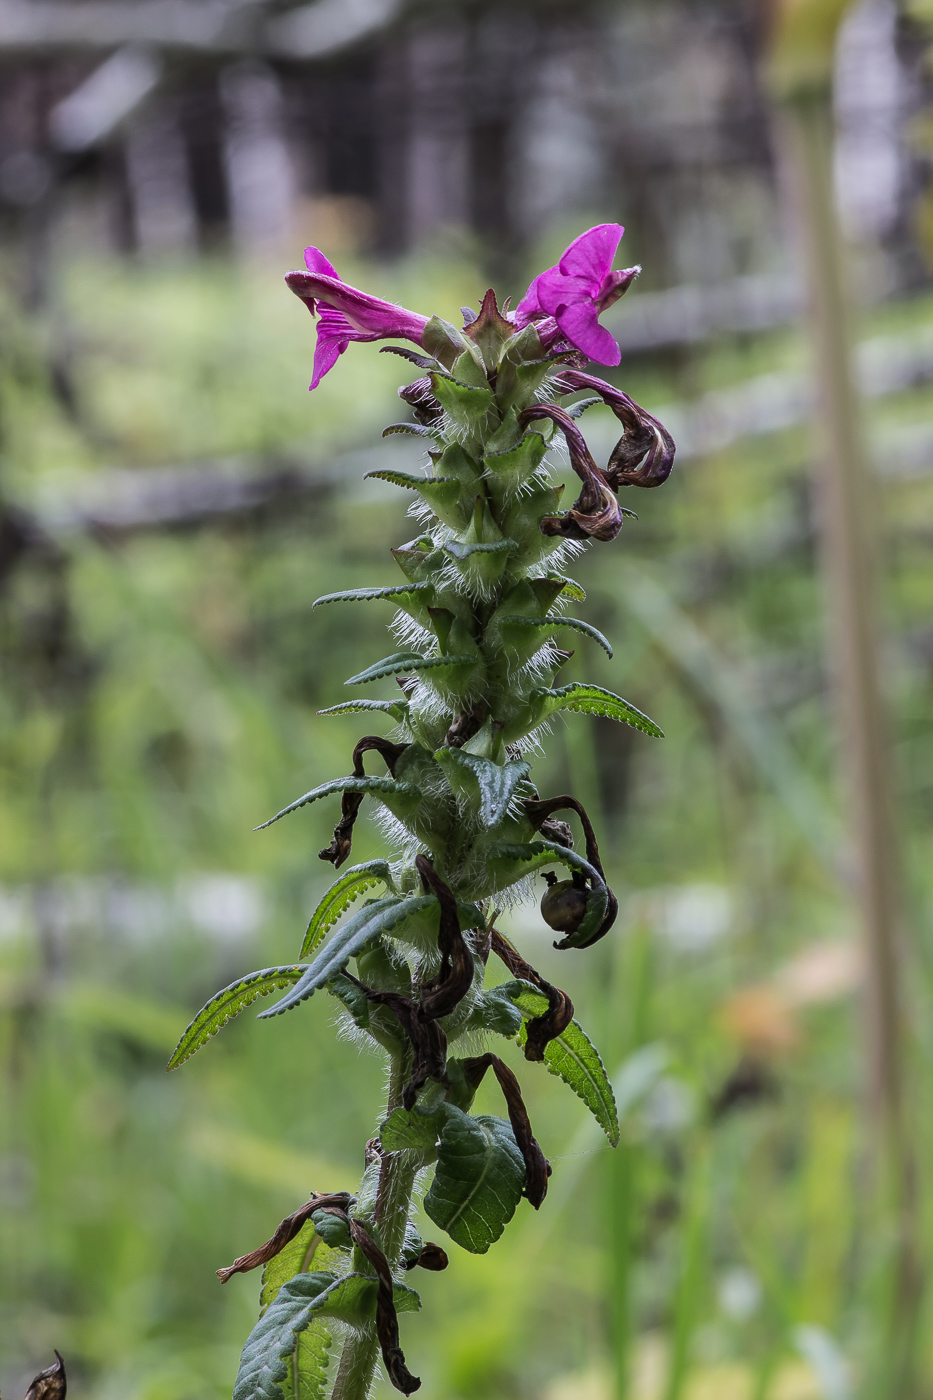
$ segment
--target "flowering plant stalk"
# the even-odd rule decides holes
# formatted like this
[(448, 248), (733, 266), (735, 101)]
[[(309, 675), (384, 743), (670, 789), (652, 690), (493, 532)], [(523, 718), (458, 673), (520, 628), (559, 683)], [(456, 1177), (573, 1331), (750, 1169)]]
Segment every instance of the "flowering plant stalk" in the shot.
[[(397, 1316), (421, 1306), (407, 1279), (410, 1269), (448, 1267), (443, 1247), (420, 1239), (411, 1218), (413, 1191), (433, 1174), (423, 1204), (427, 1216), (461, 1248), (482, 1254), (498, 1239), (523, 1197), (537, 1210), (545, 1198), (551, 1168), (534, 1136), (516, 1076), (494, 1052), (457, 1054), (496, 1034), (512, 1040), (580, 1095), (614, 1145), (619, 1131), (611, 1085), (595, 1048), (574, 1018), (570, 997), (544, 979), (495, 926), (500, 903), (529, 892), (534, 874), (548, 882), (540, 913), (566, 950), (591, 947), (611, 929), (617, 910), (588, 815), (572, 795), (542, 797), (530, 781), (529, 753), (550, 717), (564, 710), (603, 715), (660, 737), (657, 726), (627, 701), (593, 684), (553, 685), (569, 654), (555, 640), (569, 629), (612, 647), (594, 627), (562, 610), (586, 595), (561, 569), (590, 540), (614, 540), (627, 513), (617, 500), (621, 486), (657, 487), (670, 473), (675, 447), (666, 429), (621, 391), (583, 371), (589, 358), (617, 364), (620, 350), (597, 316), (628, 288), (638, 269), (611, 270), (622, 228), (605, 224), (578, 237), (555, 267), (539, 275), (513, 313), (500, 309), (491, 289), (461, 327), (418, 316), (347, 286), (316, 248), (306, 253), (307, 271), (289, 273), (287, 283), (319, 319), (312, 389), (352, 342), (401, 337), (418, 347), (385, 347), (416, 365), (419, 377), (398, 391), (415, 418), (384, 430), (421, 438), (431, 462), (423, 476), (384, 470), (369, 474), (414, 494), (423, 533), (393, 551), (404, 581), (324, 596), (314, 606), (386, 600), (397, 606), (396, 631), (401, 648), (346, 681), (351, 687), (395, 680), (402, 693), (391, 699), (349, 699), (320, 713), (386, 715), (397, 726), (390, 737), (366, 735), (353, 748), (351, 772), (300, 796), (263, 825), (340, 793), (340, 818), (321, 858), (341, 871), (312, 916), (296, 963), (256, 971), (215, 995), (188, 1027), (168, 1066), (178, 1066), (252, 1001), (277, 989), (286, 994), (261, 1016), (280, 1016), (322, 991), (337, 999), (355, 1033), (389, 1060), (389, 1094), (377, 1135), (365, 1145), (363, 1181), (354, 1189), (312, 1194), (262, 1245), (219, 1272), (221, 1279), (264, 1265), (260, 1318), (244, 1349), (233, 1400), (366, 1400), (380, 1353), (391, 1383), (407, 1396), (419, 1387), (400, 1349)], [(606, 469), (597, 468), (577, 423), (583, 409), (602, 400), (623, 424)], [(393, 856), (347, 867), (357, 816), (366, 797), (377, 803)], [(562, 513), (546, 455), (561, 436), (582, 486), (575, 502)], [(490, 1070), (503, 1094), (505, 1117), (470, 1113), (478, 1085)], [(503, 962), (510, 980), (485, 987), (489, 957)], [(576, 813), (585, 841), (579, 852), (561, 812)], [(581, 390), (590, 396), (563, 407), (560, 400)], [(377, 893), (348, 915), (351, 905), (369, 889)], [(366, 773), (371, 757), (386, 770)]]

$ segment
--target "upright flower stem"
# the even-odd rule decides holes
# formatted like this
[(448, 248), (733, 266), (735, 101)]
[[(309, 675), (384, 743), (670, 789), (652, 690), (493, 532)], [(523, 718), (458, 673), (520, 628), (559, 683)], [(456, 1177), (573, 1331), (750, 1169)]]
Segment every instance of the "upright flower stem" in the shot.
[[(407, 1397), (421, 1388), (401, 1349), (397, 1311), (419, 1305), (400, 1269), (444, 1270), (446, 1249), (421, 1240), (410, 1215), (417, 1172), (435, 1166), (424, 1214), (461, 1249), (485, 1254), (524, 1200), (536, 1210), (544, 1203), (551, 1168), (533, 1132), (517, 1076), (498, 1055), (461, 1053), (489, 1034), (519, 1042), (531, 1063), (546, 1063), (587, 1103), (613, 1147), (620, 1137), (611, 1083), (598, 1053), (574, 1018), (570, 996), (544, 979), (495, 926), (503, 894), (540, 872), (546, 885), (540, 912), (560, 948), (590, 948), (612, 929), (619, 905), (604, 875), (594, 824), (574, 791), (542, 796), (531, 781), (529, 753), (543, 724), (562, 709), (602, 715), (661, 739), (658, 725), (623, 698), (588, 682), (553, 683), (571, 654), (557, 638), (581, 632), (613, 656), (609, 639), (562, 607), (586, 595), (560, 568), (581, 544), (615, 539), (628, 512), (617, 499), (621, 486), (659, 487), (670, 473), (676, 449), (668, 431), (617, 387), (572, 367), (589, 354), (617, 364), (620, 350), (597, 319), (635, 277), (636, 269), (611, 269), (622, 227), (603, 224), (579, 236), (508, 317), (488, 289), (477, 314), (466, 308), (462, 330), (436, 316), (429, 320), (344, 284), (319, 249), (306, 250), (306, 271), (288, 274), (288, 284), (319, 318), (314, 385), (353, 341), (402, 337), (420, 348), (391, 347), (423, 372), (398, 392), (416, 419), (387, 427), (432, 442), (422, 476), (386, 470), (370, 474), (420, 496), (418, 537), (393, 550), (405, 583), (325, 594), (314, 605), (390, 601), (407, 645), (346, 682), (399, 681), (391, 700), (350, 699), (321, 713), (372, 712), (396, 721), (394, 735), (364, 734), (351, 752), (352, 772), (307, 792), (261, 825), (263, 829), (316, 800), (340, 795), (340, 818), (321, 857), (340, 872), (311, 917), (296, 964), (262, 969), (225, 988), (197, 1013), (168, 1065), (180, 1065), (255, 997), (286, 990), (262, 1019), (281, 1015), (325, 990), (338, 999), (352, 1024), (391, 1057), (388, 1100), (360, 1192), (317, 1193), (281, 1222), (269, 1240), (220, 1271), (222, 1279), (265, 1265), (262, 1313), (244, 1348), (233, 1400), (287, 1400), (280, 1382), (292, 1367), (288, 1400), (327, 1391), (333, 1323), (346, 1329), (330, 1400), (367, 1400), (380, 1353), (391, 1385)], [(618, 418), (623, 432), (604, 470), (596, 466), (576, 421), (580, 410), (557, 399), (591, 389)], [(394, 857), (349, 865), (356, 819), (367, 796), (392, 817)], [(566, 444), (580, 493), (565, 513), (545, 458), (558, 432)], [(507, 1117), (469, 1112), (487, 1070), (498, 1084)], [(327, 1247), (321, 1267), (307, 1270), (308, 1226)], [(491, 957), (506, 965), (512, 980), (484, 986)], [(559, 812), (574, 816), (582, 831), (582, 848)], [(384, 892), (349, 908), (374, 885)], [(547, 1052), (566, 1035), (562, 1057)]]

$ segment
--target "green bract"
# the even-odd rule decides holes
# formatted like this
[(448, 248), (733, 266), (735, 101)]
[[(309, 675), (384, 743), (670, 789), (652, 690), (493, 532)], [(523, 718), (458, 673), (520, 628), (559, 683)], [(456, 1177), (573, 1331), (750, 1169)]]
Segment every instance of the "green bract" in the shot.
[[(368, 1143), (364, 1179), (355, 1196), (314, 1197), (230, 1273), (265, 1264), (264, 1311), (244, 1350), (234, 1400), (323, 1400), (335, 1383), (341, 1400), (366, 1400), (378, 1344), (391, 1382), (407, 1394), (420, 1384), (406, 1369), (398, 1341), (396, 1312), (417, 1306), (417, 1297), (395, 1277), (403, 1262), (438, 1270), (448, 1262), (439, 1245), (421, 1243), (408, 1214), (416, 1172), (434, 1165), (424, 1211), (460, 1248), (482, 1254), (496, 1241), (525, 1197), (536, 1209), (544, 1200), (550, 1168), (534, 1137), (515, 1073), (495, 1054), (449, 1055), (461, 1036), (510, 1039), (580, 1096), (614, 1146), (620, 1134), (615, 1102), (600, 1056), (574, 1018), (570, 998), (544, 980), (493, 926), (500, 895), (537, 874), (552, 887), (542, 911), (563, 948), (585, 948), (608, 933), (617, 910), (588, 816), (572, 796), (542, 797), (532, 783), (529, 756), (540, 728), (560, 710), (606, 716), (661, 738), (659, 727), (627, 701), (594, 684), (554, 684), (567, 655), (558, 644), (569, 628), (613, 656), (611, 644), (588, 622), (561, 612), (567, 600), (583, 604), (585, 592), (563, 573), (565, 559), (589, 540), (612, 540), (626, 514), (615, 499), (621, 484), (658, 485), (669, 472), (674, 448), (663, 429), (610, 385), (567, 367), (567, 346), (545, 349), (543, 324), (514, 328), (488, 292), (479, 316), (460, 330), (435, 316), (420, 333), (423, 354), (405, 350), (424, 376), (401, 392), (419, 421), (387, 428), (425, 440), (422, 474), (378, 471), (369, 475), (413, 495), (422, 533), (393, 551), (404, 580), (393, 587), (360, 587), (323, 596), (314, 605), (383, 601), (397, 609), (407, 647), (375, 661), (344, 684), (382, 686), (385, 699), (343, 700), (321, 713), (364, 715), (396, 724), (392, 733), (362, 736), (347, 761), (353, 769), (286, 804), (264, 827), (315, 801), (341, 803), (333, 840), (320, 857), (340, 869), (349, 860), (356, 820), (365, 802), (389, 813), (400, 839), (391, 857), (351, 866), (337, 876), (313, 913), (296, 963), (245, 976), (210, 1001), (183, 1035), (169, 1068), (179, 1065), (252, 1000), (279, 988), (286, 994), (261, 1015), (275, 1018), (326, 988), (355, 1034), (389, 1059), (392, 1085), (379, 1138)], [(580, 411), (603, 398), (625, 428), (607, 471), (597, 469), (575, 422)], [(550, 478), (547, 452), (561, 435), (582, 487), (566, 510)], [(504, 1100), (505, 1116), (472, 1115), (473, 1097), (486, 1070), (492, 1070)], [(511, 980), (485, 986), (491, 954), (504, 964)], [(577, 850), (563, 816), (568, 810), (581, 821), (583, 848)], [(599, 396), (564, 408), (561, 397), (588, 387)], [(340, 1348), (337, 1383), (327, 1358), (332, 1345)]]

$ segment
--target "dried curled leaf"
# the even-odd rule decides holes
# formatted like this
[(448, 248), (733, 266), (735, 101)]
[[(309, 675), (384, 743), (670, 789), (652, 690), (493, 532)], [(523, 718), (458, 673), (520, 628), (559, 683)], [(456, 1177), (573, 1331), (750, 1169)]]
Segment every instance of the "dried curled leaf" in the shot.
[(25, 1396), (25, 1400), (64, 1400), (67, 1388), (67, 1379), (63, 1360), (56, 1349), (55, 1354), (57, 1359), (55, 1363), (38, 1374), (32, 1382)]

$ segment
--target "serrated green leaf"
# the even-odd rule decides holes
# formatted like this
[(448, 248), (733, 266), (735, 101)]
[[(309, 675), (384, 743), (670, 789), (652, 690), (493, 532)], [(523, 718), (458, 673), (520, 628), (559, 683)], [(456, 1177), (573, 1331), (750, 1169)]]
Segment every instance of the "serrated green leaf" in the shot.
[(292, 812), (324, 797), (343, 792), (358, 793), (390, 794), (405, 799), (413, 806), (421, 799), (422, 793), (411, 784), (397, 781), (387, 777), (362, 777), (348, 776), (330, 781), (307, 793), (255, 828), (257, 831), (265, 829)]
[(486, 1030), (508, 1039), (515, 1039), (522, 1030), (522, 1014), (510, 997), (506, 988), (513, 984), (506, 984), (483, 991), (477, 998), (470, 1016), (468, 1029)]
[(510, 616), (499, 619), (499, 626), (504, 635), (507, 629), (513, 629), (518, 631), (544, 628), (552, 632), (561, 627), (566, 627), (580, 632), (596, 641), (605, 651), (611, 660), (613, 653), (611, 645), (601, 632), (590, 624), (579, 619), (555, 615), (541, 618)]
[[(315, 1321), (332, 1316), (356, 1326), (374, 1314), (378, 1285), (375, 1278), (361, 1273), (350, 1273), (338, 1279), (326, 1271), (297, 1274), (283, 1285), (250, 1334), (243, 1351), (232, 1400), (304, 1400), (300, 1392), (295, 1396), (289, 1363), (295, 1352), (298, 1338)], [(396, 1283), (393, 1292), (396, 1312), (405, 1312), (420, 1309), (420, 1297), (411, 1289)], [(305, 1392), (316, 1400), (320, 1393), (310, 1389)]]
[(303, 975), (288, 995), (262, 1014), (259, 1019), (267, 1019), (279, 1015), (300, 1003), (343, 971), (351, 957), (356, 957), (371, 945), (380, 935), (390, 933), (392, 928), (411, 915), (417, 914), (436, 901), (433, 896), (420, 896), (404, 899), (394, 896), (367, 904), (339, 928), (310, 964), (303, 971)]
[(379, 353), (388, 353), (396, 355), (423, 369), (433, 369), (439, 367), (438, 363), (433, 357), (419, 354), (408, 347), (396, 346), (386, 346), (381, 348)]
[(474, 349), (460, 355), (451, 368), (451, 377), (457, 383), (465, 386), (488, 390), (489, 386), (487, 374), (484, 368), (476, 361)]
[(360, 684), (397, 674), (406, 674), (458, 667), (471, 667), (476, 664), (477, 657), (461, 654), (430, 657), (426, 658), (417, 653), (397, 653), (380, 661), (361, 673), (348, 679), (345, 685)]
[(467, 429), (480, 429), (487, 416), (494, 407), (495, 399), (490, 389), (464, 385), (434, 372), (430, 374), (433, 392), (445, 411), (456, 424)]
[(438, 517), (453, 528), (457, 528), (465, 522), (469, 513), (461, 505), (461, 484), (453, 477), (416, 477), (406, 473), (381, 469), (367, 473), (363, 479), (382, 479), (406, 489), (413, 489), (420, 492)]
[[(324, 1316), (332, 1316), (351, 1325), (358, 1325), (371, 1319), (375, 1313), (378, 1282), (372, 1275), (359, 1272), (346, 1274), (318, 1305), (319, 1312)], [(415, 1290), (396, 1282), (393, 1286), (393, 1302), (397, 1313), (418, 1311), (421, 1306), (420, 1297)]]
[(201, 1009), (182, 1035), (167, 1066), (167, 1071), (177, 1068), (194, 1054), (228, 1022), (258, 998), (296, 983), (306, 970), (302, 964), (272, 967), (258, 971), (238, 980), (218, 993)]
[(428, 478), (388, 469), (379, 469), (366, 473), (362, 479), (366, 480), (375, 479), (387, 481), (404, 489), (420, 490)]
[(286, 1400), (283, 1384), (289, 1373), (289, 1360), (295, 1351), (297, 1336), (306, 1329), (328, 1293), (338, 1288), (344, 1280), (337, 1280), (332, 1273), (320, 1271), (299, 1274), (285, 1282), (251, 1332), (244, 1347), (233, 1393), (233, 1400)]
[(328, 1357), (332, 1341), (331, 1333), (322, 1317), (314, 1316), (310, 1321), (308, 1327), (299, 1333), (282, 1388), (286, 1400), (325, 1400), (328, 1387)]
[(653, 737), (664, 737), (663, 731), (647, 716), (624, 699), (596, 685), (579, 683), (573, 683), (563, 687), (536, 692), (534, 697), (541, 696), (543, 705), (542, 719), (561, 710), (567, 710), (598, 715), (632, 726)]
[(457, 541), (446, 541), (443, 546), (444, 550), (452, 557), (457, 560), (464, 560), (476, 554), (486, 554), (505, 553), (518, 549), (516, 541), (509, 539), (503, 539), (495, 541), (487, 542), (461, 543)]
[(433, 591), (434, 585), (430, 582), (409, 582), (404, 584), (381, 587), (371, 587), (352, 589), (321, 596), (314, 601), (312, 608), (339, 601), (361, 601), (391, 599), (404, 595), (409, 595)]
[(357, 712), (382, 712), (401, 722), (407, 718), (409, 711), (409, 702), (404, 700), (394, 701), (375, 701), (363, 699), (355, 699), (346, 701), (331, 707), (317, 711), (318, 716), (339, 715)]
[(404, 422), (387, 425), (382, 432), (382, 437), (385, 438), (394, 435), (409, 435), (422, 438), (437, 438), (441, 435), (439, 430), (426, 425)]
[(318, 1270), (338, 1276), (346, 1265), (346, 1252), (329, 1247), (317, 1234), (311, 1221), (306, 1221), (297, 1235), (263, 1267), (260, 1297), (260, 1311), (264, 1312), (275, 1297), (282, 1285), (297, 1274), (310, 1272), (312, 1260)]
[(494, 826), (505, 814), (519, 784), (530, 773), (530, 765), (521, 759), (501, 764), (468, 752), (461, 748), (443, 748), (436, 751), (434, 757), (443, 769), (453, 790), (459, 796), (479, 799), (481, 818), (487, 827)]
[(500, 497), (503, 492), (508, 493), (518, 491), (538, 469), (547, 451), (547, 444), (542, 433), (534, 429), (527, 431), (517, 444), (506, 449), (495, 452), (487, 452), (483, 459), (492, 490)]
[(444, 1109), (445, 1118), (434, 1179), (424, 1201), (425, 1212), (459, 1244), (471, 1253), (482, 1254), (498, 1239), (517, 1208), (525, 1182), (525, 1165), (508, 1121), (485, 1115), (472, 1117), (448, 1103)]
[(600, 397), (595, 396), (582, 399), (569, 406), (566, 411), (572, 419), (578, 419), (586, 411), (591, 407), (604, 402)]
[(343, 873), (329, 888), (321, 899), (310, 920), (299, 956), (303, 959), (311, 955), (324, 935), (364, 890), (381, 883), (392, 889), (392, 880), (388, 863), (383, 860), (374, 860), (352, 867)]
[(586, 594), (581, 585), (561, 574), (555, 570), (549, 569), (545, 576), (559, 581), (563, 584), (562, 595), (575, 601), (583, 603), (586, 599)]
[(422, 1154), (432, 1154), (443, 1127), (443, 1110), (424, 1111), (417, 1105), (410, 1111), (401, 1106), (395, 1110), (380, 1127), (380, 1140), (384, 1151), (414, 1150)]
[(341, 1001), (356, 1025), (363, 1030), (369, 1029), (371, 1004), (363, 991), (344, 974), (338, 974), (327, 983), (327, 991)]
[[(565, 1082), (589, 1109), (613, 1146), (618, 1144), (620, 1131), (614, 1092), (600, 1055), (575, 1018), (559, 1036), (548, 1043), (544, 1053), (544, 1063), (549, 1072)], [(507, 996), (526, 1020), (544, 1014), (548, 1007), (548, 999), (529, 984), (514, 980), (495, 989)], [(528, 1036), (524, 1023), (518, 1033), (518, 1043), (523, 1046)]]

